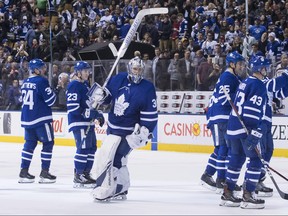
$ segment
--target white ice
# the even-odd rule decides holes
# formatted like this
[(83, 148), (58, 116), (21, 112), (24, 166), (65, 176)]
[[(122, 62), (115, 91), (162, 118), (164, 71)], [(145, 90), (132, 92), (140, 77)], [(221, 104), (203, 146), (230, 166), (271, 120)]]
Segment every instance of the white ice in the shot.
[[(31, 166), (30, 173), (37, 176), (35, 183), (31, 184), (17, 184), (20, 167), (20, 159), (22, 144), (4, 143), (0, 143), (0, 215), (38, 215), (42, 214), (49, 215), (166, 215), (288, 215), (288, 200), (281, 199), (274, 187), (273, 183), (269, 177), (265, 180), (266, 185), (274, 188), (274, 195), (270, 198), (265, 198), (266, 202), (265, 208), (260, 210), (252, 210), (237, 208), (219, 207), (220, 199), (220, 195), (199, 186), (199, 180), (205, 168), (209, 155), (205, 154), (150, 151), (135, 150), (129, 155), (128, 167), (130, 171), (131, 183), (127, 201), (113, 201), (109, 203), (102, 203), (94, 202), (90, 194), (91, 189), (75, 189), (72, 187), (73, 173), (73, 158), (76, 147), (55, 146), (50, 172), (58, 176), (56, 184), (48, 184), (44, 185), (37, 182), (40, 171), (40, 155), (41, 145), (37, 146)], [(288, 176), (288, 158), (273, 158), (270, 165), (282, 174)], [(272, 173), (282, 191), (288, 192), (288, 182)], [(243, 182), (243, 174), (242, 172), (239, 181)]]

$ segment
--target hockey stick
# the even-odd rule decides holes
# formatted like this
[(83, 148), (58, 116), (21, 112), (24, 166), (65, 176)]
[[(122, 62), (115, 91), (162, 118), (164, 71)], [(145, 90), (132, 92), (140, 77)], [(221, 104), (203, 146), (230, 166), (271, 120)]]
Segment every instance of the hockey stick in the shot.
[[(138, 12), (135, 18), (133, 23), (130, 28), (127, 34), (122, 43), (122, 44), (117, 53), (117, 57), (105, 81), (102, 87), (103, 90), (105, 88), (121, 58), (123, 57), (127, 50), (142, 20), (146, 15), (159, 14), (164, 14), (168, 13), (168, 8), (149, 8), (147, 9), (143, 9)], [(86, 130), (83, 138), (81, 143), (83, 144), (90, 129), (90, 124), (89, 124)], [(115, 50), (117, 50), (115, 46), (113, 48), (112, 45), (108, 45), (114, 56), (115, 56)], [(99, 104), (95, 104), (95, 109), (99, 109)], [(91, 123), (95, 120), (93, 119), (92, 119)]]
[(181, 113), (182, 107), (185, 99), (186, 93), (184, 93), (183, 96), (179, 109), (179, 113)]
[[(121, 58), (123, 57), (131, 42), (144, 16), (148, 15), (157, 14), (164, 14), (168, 13), (168, 8), (150, 8), (146, 9), (140, 10), (135, 18), (133, 23), (130, 28), (126, 36), (123, 41), (121, 46), (118, 52), (117, 53), (117, 57), (102, 87), (102, 88), (106, 87), (106, 86), (112, 75), (114, 70), (116, 67)], [(110, 45), (109, 47), (113, 53), (114, 55), (114, 53), (112, 50)]]
[[(255, 149), (259, 158), (261, 161), (266, 171), (271, 179), (279, 194), (282, 199), (288, 200), (288, 193), (281, 191), (272, 174), (269, 169), (270, 169), (278, 174), (281, 174), (279, 173), (268, 165), (268, 164), (265, 163), (265, 161), (262, 156), (260, 152), (260, 151), (256, 145)], [(247, 135), (249, 134), (248, 130), (243, 121), (240, 115), (239, 114), (237, 109), (232, 101), (230, 96), (227, 91), (225, 87), (224, 86), (223, 90), (226, 97), (233, 110), (236, 114), (238, 119), (245, 131)]]

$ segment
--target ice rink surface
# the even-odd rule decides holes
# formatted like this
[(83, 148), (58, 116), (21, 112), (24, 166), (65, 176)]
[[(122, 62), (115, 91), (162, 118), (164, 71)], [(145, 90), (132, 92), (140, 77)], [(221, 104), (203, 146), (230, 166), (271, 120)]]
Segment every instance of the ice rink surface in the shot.
[[(22, 144), (4, 143), (0, 143), (0, 214), (3, 215), (288, 215), (288, 200), (281, 199), (274, 187), (270, 178), (265, 181), (266, 185), (274, 188), (274, 195), (270, 198), (265, 198), (266, 202), (265, 208), (260, 210), (252, 210), (237, 208), (229, 208), (219, 206), (220, 200), (220, 195), (199, 186), (199, 180), (205, 168), (209, 155), (204, 154), (149, 151), (135, 150), (130, 154), (128, 164), (131, 180), (131, 185), (127, 201), (112, 201), (108, 203), (104, 203), (94, 202), (90, 193), (92, 189), (73, 189), (73, 160), (75, 147), (55, 146), (50, 172), (58, 176), (56, 184), (48, 184), (44, 185), (38, 183), (38, 178), (40, 171), (40, 155), (41, 145), (37, 146), (31, 166), (30, 173), (37, 176), (35, 183), (31, 184), (18, 184), (18, 176), (20, 168), (20, 159)], [(288, 176), (288, 158), (272, 158), (271, 166), (282, 174)], [(288, 182), (273, 173), (274, 177), (282, 190), (288, 193)], [(243, 174), (242, 172), (239, 181), (243, 181)]]

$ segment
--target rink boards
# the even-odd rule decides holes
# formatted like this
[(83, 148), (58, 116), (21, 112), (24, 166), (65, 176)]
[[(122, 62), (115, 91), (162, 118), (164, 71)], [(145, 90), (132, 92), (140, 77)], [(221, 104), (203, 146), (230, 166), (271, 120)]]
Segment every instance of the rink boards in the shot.
[[(209, 153), (213, 151), (213, 143), (210, 130), (207, 129), (205, 115), (181, 114), (159, 114), (158, 124), (154, 131), (154, 138), (142, 149), (153, 150), (185, 152), (190, 152)], [(24, 131), (20, 124), (20, 117), (21, 113), (17, 111), (0, 111), (0, 142), (12, 142), (23, 143), (24, 141), (23, 134), (24, 136)], [(272, 130), (275, 148), (274, 156), (288, 157), (288, 116), (273, 116), (273, 126)], [(73, 146), (75, 145), (72, 133), (68, 133), (67, 114), (64, 112), (54, 112), (53, 115), (54, 122), (53, 123), (55, 135), (55, 145)], [(97, 145), (101, 145), (103, 139), (105, 138), (107, 125), (105, 123), (102, 128), (96, 125), (95, 132), (98, 140)], [(104, 114), (105, 119), (107, 119), (107, 114)]]

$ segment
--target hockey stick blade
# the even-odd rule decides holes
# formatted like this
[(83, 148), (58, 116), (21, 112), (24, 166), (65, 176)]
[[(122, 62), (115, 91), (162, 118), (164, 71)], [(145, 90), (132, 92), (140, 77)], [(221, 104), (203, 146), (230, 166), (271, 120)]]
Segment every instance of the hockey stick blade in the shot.
[[(263, 158), (259, 150), (256, 145), (255, 150), (257, 152), (258, 156), (262, 163), (264, 167), (264, 168), (268, 174), (273, 183), (277, 190), (281, 198), (288, 200), (288, 194), (281, 191), (273, 176)], [(232, 101), (230, 96), (227, 91), (225, 87), (224, 86), (223, 91), (228, 101), (237, 117), (241, 124), (248, 136), (249, 133), (247, 128), (242, 120), (241, 116), (239, 114), (237, 109)], [(277, 170), (272, 169), (275, 171)], [(272, 171), (271, 167), (270, 168)]]
[(280, 190), (280, 189), (274, 178), (272, 174), (268, 168), (267, 166), (266, 168), (265, 168), (268, 174), (277, 190), (279, 194), (282, 199), (288, 200), (288, 194)]
[(113, 55), (116, 59), (118, 53), (117, 49), (113, 43), (109, 43), (108, 46), (113, 54)]

